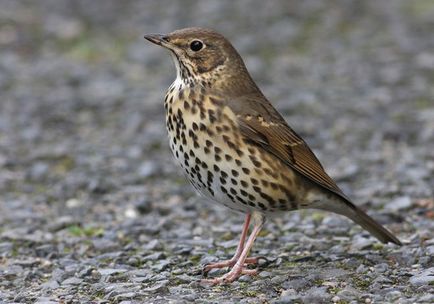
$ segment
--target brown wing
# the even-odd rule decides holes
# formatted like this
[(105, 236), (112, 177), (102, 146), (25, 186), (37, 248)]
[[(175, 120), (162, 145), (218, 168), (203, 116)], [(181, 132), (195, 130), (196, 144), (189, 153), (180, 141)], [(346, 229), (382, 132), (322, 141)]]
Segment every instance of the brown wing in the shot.
[(333, 180), (324, 170), (321, 164), (314, 154), (302, 138), (290, 128), (283, 118), (262, 94), (253, 94), (237, 98), (233, 101), (225, 103), (238, 116), (238, 122), (245, 139), (262, 148), (277, 157), (289, 166), (313, 182), (333, 192), (348, 201), (348, 199), (339, 188)]

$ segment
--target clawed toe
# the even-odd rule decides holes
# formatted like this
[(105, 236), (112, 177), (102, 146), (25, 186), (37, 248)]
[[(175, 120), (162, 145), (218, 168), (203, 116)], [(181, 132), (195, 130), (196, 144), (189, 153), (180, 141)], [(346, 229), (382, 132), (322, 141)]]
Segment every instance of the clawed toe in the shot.
[(235, 267), (231, 269), (231, 271), (220, 277), (208, 279), (203, 279), (202, 278), (201, 283), (209, 285), (214, 285), (227, 283), (231, 283), (237, 279), (242, 275), (248, 275), (252, 276), (257, 275), (258, 271), (257, 269), (250, 269), (243, 267)]

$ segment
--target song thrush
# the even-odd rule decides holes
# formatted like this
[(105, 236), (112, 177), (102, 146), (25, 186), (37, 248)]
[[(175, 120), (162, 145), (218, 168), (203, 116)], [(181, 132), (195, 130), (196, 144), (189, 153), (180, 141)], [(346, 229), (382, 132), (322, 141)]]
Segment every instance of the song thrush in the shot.
[[(230, 271), (221, 277), (207, 280), (211, 283), (232, 282), (242, 274), (256, 274), (256, 270), (246, 268), (247, 264), (257, 264), (257, 258), (248, 258), (249, 252), (268, 215), (281, 212), (307, 208), (312, 208), (335, 212), (351, 219), (384, 243), (390, 242), (400, 245), (400, 241), (387, 230), (352, 203), (325, 171), (312, 151), (301, 137), (293, 131), (262, 93), (250, 76), (239, 54), (227, 39), (213, 30), (198, 28), (186, 28), (164, 35), (155, 34), (145, 35), (146, 39), (169, 50), (176, 65), (177, 77), (169, 88), (165, 97), (166, 122), (171, 150), (183, 169), (188, 179), (197, 191), (213, 201), (246, 214), (240, 242), (233, 258), (227, 261), (206, 265), (204, 272), (214, 268), (233, 267)], [(251, 218), (255, 224), (247, 242), (246, 238)]]

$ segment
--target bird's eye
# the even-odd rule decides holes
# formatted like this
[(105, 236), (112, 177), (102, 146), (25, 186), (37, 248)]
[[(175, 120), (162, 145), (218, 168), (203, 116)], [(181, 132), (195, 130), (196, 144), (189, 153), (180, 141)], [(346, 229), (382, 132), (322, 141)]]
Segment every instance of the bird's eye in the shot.
[(190, 49), (195, 52), (196, 52), (202, 49), (203, 48), (203, 44), (202, 42), (198, 40), (193, 40), (195, 41), (192, 41), (190, 45)]

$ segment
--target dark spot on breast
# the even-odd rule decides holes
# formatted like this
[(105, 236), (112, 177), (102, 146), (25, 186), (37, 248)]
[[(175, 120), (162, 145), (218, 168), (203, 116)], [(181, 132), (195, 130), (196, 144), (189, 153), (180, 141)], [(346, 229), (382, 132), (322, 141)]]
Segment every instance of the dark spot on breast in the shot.
[(193, 131), (197, 131), (199, 129), (198, 125), (194, 122), (193, 121), (192, 127)]
[(228, 154), (225, 154), (225, 158), (227, 161), (231, 161), (232, 160), (232, 156)]
[(228, 192), (226, 188), (222, 186), (220, 188), (223, 193), (227, 194)]
[(189, 154), (191, 157), (195, 157), (195, 154), (193, 150), (189, 150)]
[(220, 106), (224, 103), (220, 100), (218, 100), (212, 97), (209, 98), (209, 99), (212, 104), (216, 106)]
[(242, 170), (245, 174), (250, 174), (250, 170), (247, 168), (243, 167)]
[(183, 105), (185, 110), (189, 110), (190, 108), (190, 104), (185, 100)]
[(210, 183), (214, 182), (213, 181), (214, 176), (212, 172), (211, 171), (207, 171), (207, 181)]
[(245, 190), (241, 189), (240, 190), (240, 194), (244, 196), (247, 196), (248, 194)]
[(247, 205), (247, 203), (244, 199), (237, 195), (234, 197), (240, 202), (245, 205)]
[(258, 203), (258, 205), (262, 210), (266, 210), (266, 206), (262, 203)]
[(249, 157), (255, 167), (260, 168), (261, 166), (261, 164), (254, 155), (249, 155)]
[(214, 152), (217, 154), (221, 153), (222, 150), (220, 150), (222, 149), (216, 146), (214, 148)]
[(214, 164), (213, 168), (215, 172), (219, 172), (220, 170), (219, 166), (218, 166)]
[(278, 188), (278, 185), (276, 183), (272, 182), (270, 182), (270, 186), (275, 190), (279, 189)]
[(237, 166), (241, 166), (242, 164), (242, 163), (239, 159), (235, 159), (235, 162)]
[(199, 127), (200, 131), (206, 131), (207, 129), (206, 125), (202, 123), (200, 123)]
[(223, 178), (227, 178), (228, 176), (229, 175), (225, 172), (223, 171), (222, 170), (220, 174)]
[(210, 109), (209, 108), (208, 113), (209, 119), (211, 123), (214, 123), (216, 120), (216, 118), (214, 110)]
[(207, 139), (205, 142), (205, 143), (207, 147), (211, 147), (213, 145), (211, 141)]
[(217, 162), (221, 161), (221, 157), (217, 154), (215, 154), (214, 158), (215, 156), (215, 161), (217, 161)]
[(204, 152), (205, 154), (209, 154), (211, 152), (209, 148), (208, 147), (204, 147)]
[(231, 178), (231, 183), (234, 185), (238, 185), (237, 179), (236, 181), (234, 178)]
[(270, 196), (265, 193), (262, 192), (258, 194), (263, 198), (272, 206), (276, 205), (276, 201)]
[(250, 182), (251, 181), (253, 185), (258, 185), (258, 180), (254, 178), (250, 178)]
[(239, 176), (239, 172), (233, 169), (232, 168), (231, 172), (234, 177), (235, 177)]
[(248, 183), (246, 181), (242, 180), (240, 182), (242, 187), (247, 188), (248, 187)]
[(264, 187), (268, 187), (269, 183), (269, 182), (265, 180), (261, 180), (261, 182)]
[(261, 193), (262, 192), (260, 187), (256, 186), (253, 186), (253, 190), (258, 193)]

